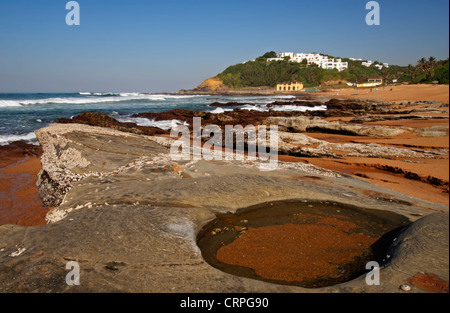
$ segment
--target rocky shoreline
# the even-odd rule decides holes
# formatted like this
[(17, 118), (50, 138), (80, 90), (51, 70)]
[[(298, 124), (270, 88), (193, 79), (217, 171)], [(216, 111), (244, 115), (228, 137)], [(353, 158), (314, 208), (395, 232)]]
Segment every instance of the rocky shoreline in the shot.
[[(218, 125), (223, 132), (225, 125), (278, 125), (279, 135), (279, 154), (286, 157), (303, 158), (296, 161), (316, 164), (315, 160), (339, 160), (343, 161), (347, 158), (369, 158), (389, 161), (366, 166), (369, 171), (375, 169), (383, 173), (389, 173), (412, 180), (424, 182), (437, 187), (448, 194), (448, 176), (439, 176), (427, 175), (422, 171), (415, 172), (404, 166), (409, 160), (418, 164), (430, 162), (440, 162), (443, 166), (448, 160), (448, 144), (444, 143), (448, 135), (448, 109), (445, 105), (427, 101), (390, 103), (367, 100), (340, 100), (334, 99), (324, 102), (313, 100), (296, 99), (288, 101), (278, 101), (266, 105), (269, 111), (251, 111), (237, 108), (221, 113), (216, 113), (178, 109), (157, 113), (140, 113), (132, 116), (158, 121), (165, 120), (175, 120), (192, 125), (194, 117), (201, 117), (204, 125)], [(141, 135), (169, 135), (170, 131), (152, 127), (145, 127), (130, 123), (121, 123), (107, 116), (96, 113), (84, 113), (71, 119), (59, 119), (58, 123), (77, 123), (109, 128)], [(307, 107), (327, 106), (327, 110), (319, 111), (277, 111), (271, 109), (288, 105)], [(212, 107), (234, 108), (238, 103), (211, 103)], [(402, 141), (413, 141), (417, 144), (390, 144), (398, 139)], [(436, 145), (421, 145), (416, 143), (424, 140), (428, 142), (437, 141)], [(358, 172), (354, 174), (359, 177), (368, 177), (365, 173)], [(438, 202), (447, 204), (444, 194)], [(408, 127), (402, 123), (418, 122)], [(401, 163), (392, 165), (392, 159)], [(417, 127), (428, 123), (429, 127)], [(386, 142), (375, 143), (378, 139)], [(209, 140), (205, 136), (204, 141)]]
[[(15, 225), (0, 225), (0, 292), (337, 292), (402, 292), (399, 286), (410, 283), (413, 292), (431, 291), (413, 283), (419, 273), (430, 274), (448, 283), (448, 178), (441, 169), (448, 161), (448, 108), (434, 103), (382, 103), (378, 101), (331, 100), (326, 103), (328, 110), (312, 112), (286, 112), (280, 111), (254, 112), (238, 109), (217, 114), (180, 110), (135, 115), (140, 117), (165, 120), (174, 119), (190, 123), (195, 116), (201, 116), (205, 124), (279, 125), (280, 161), (277, 171), (259, 171), (259, 161), (175, 161), (170, 157), (169, 148), (174, 139), (160, 129), (119, 122), (99, 113), (85, 113), (71, 119), (61, 119), (57, 123), (35, 132), (43, 150), (41, 158), (42, 167), (37, 184), (42, 201), (48, 206), (55, 206), (46, 216), (47, 225), (28, 228)], [(381, 274), (382, 282), (379, 286), (366, 285), (364, 275), (342, 284), (312, 289), (265, 282), (228, 274), (208, 265), (198, 247), (196, 236), (202, 228), (219, 214), (236, 212), (250, 206), (294, 199), (304, 201), (318, 201), (338, 203), (398, 214), (412, 222), (390, 246)], [(70, 261), (79, 262), (81, 269), (81, 286), (67, 286), (65, 264)], [(424, 188), (428, 198), (417, 191)], [(272, 103), (271, 108), (287, 103)], [(315, 106), (317, 102), (312, 100), (308, 105)]]

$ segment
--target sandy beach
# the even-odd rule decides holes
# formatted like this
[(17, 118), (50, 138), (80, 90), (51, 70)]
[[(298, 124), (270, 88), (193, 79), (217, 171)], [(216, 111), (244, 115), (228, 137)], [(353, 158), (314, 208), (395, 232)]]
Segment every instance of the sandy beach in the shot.
[(325, 92), (320, 92), (316, 95), (323, 97), (334, 97), (346, 99), (363, 99), (380, 100), (388, 102), (401, 101), (438, 101), (449, 102), (449, 85), (435, 85), (426, 84), (422, 85), (406, 85), (384, 86), (380, 86), (376, 92), (376, 88), (355, 88), (335, 89)]

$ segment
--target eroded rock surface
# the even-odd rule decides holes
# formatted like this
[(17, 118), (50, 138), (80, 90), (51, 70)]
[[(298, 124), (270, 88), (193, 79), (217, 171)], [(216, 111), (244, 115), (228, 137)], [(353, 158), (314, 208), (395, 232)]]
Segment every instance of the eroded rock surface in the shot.
[[(448, 281), (448, 214), (435, 212), (448, 212), (448, 206), (428, 202), (368, 183), (352, 177), (308, 164), (280, 162), (276, 171), (259, 171), (259, 161), (173, 161), (169, 154), (170, 139), (127, 133), (116, 130), (77, 124), (56, 124), (37, 132), (37, 136), (44, 150), (40, 186), (41, 196), (49, 202), (60, 205), (47, 214), (48, 225), (28, 228), (12, 225), (0, 226), (0, 292), (7, 292), (397, 292), (414, 271), (428, 272)], [(291, 199), (302, 199), (332, 201), (373, 209), (391, 211), (402, 215), (414, 222), (399, 242), (390, 258), (396, 262), (381, 270), (381, 285), (368, 287), (363, 277), (335, 286), (313, 289), (273, 284), (230, 275), (213, 268), (204, 261), (196, 243), (196, 236), (202, 227), (216, 217), (216, 213), (234, 212), (241, 208), (266, 202)], [(68, 272), (65, 267), (68, 261), (77, 261), (81, 269), (79, 286), (67, 286), (65, 279)], [(365, 196), (368, 192), (386, 195), (382, 198)], [(406, 240), (411, 236), (430, 240)], [(413, 286), (413, 291), (423, 291)], [(429, 267), (430, 257), (434, 263)]]

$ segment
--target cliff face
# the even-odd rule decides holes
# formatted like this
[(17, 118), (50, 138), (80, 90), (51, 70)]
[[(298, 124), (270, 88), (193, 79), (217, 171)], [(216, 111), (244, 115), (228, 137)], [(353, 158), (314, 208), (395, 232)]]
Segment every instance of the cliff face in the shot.
[(206, 92), (210, 91), (214, 92), (215, 91), (225, 91), (229, 89), (230, 88), (226, 87), (220, 79), (216, 77), (212, 77), (214, 78), (209, 78), (207, 79), (202, 83), (198, 86), (193, 89), (193, 90), (198, 91), (206, 91)]

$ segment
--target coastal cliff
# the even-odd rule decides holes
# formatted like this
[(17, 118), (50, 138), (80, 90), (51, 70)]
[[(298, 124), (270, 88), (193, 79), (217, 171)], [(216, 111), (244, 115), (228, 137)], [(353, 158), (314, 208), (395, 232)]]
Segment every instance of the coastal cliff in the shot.
[(212, 77), (214, 78), (209, 78), (193, 89), (193, 91), (213, 92), (222, 91), (226, 91), (230, 89), (224, 85), (222, 81), (217, 77)]

